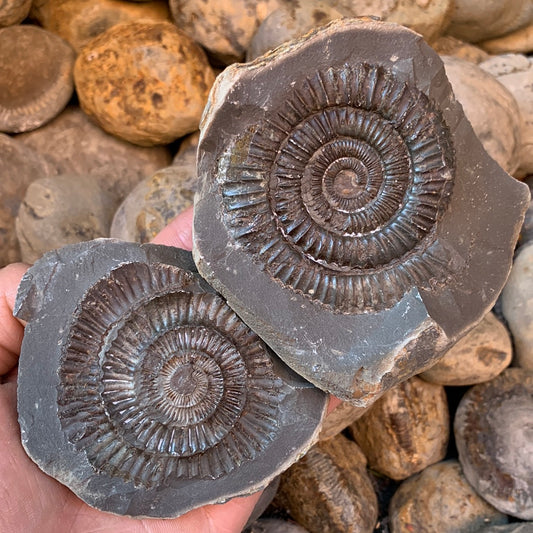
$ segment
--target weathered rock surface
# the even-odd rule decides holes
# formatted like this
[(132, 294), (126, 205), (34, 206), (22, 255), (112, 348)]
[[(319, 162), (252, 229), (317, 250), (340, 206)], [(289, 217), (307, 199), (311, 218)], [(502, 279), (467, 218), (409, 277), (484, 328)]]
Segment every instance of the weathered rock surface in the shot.
[(447, 35), (441, 37), (432, 43), (432, 46), (439, 55), (452, 56), (469, 61), (473, 63), (478, 64), (491, 56), (486, 51), (470, 43), (462, 41), (451, 36)]
[(15, 25), (23, 21), (30, 11), (32, 0), (4, 0), (0, 6), (0, 27)]
[(57, 176), (41, 178), (32, 182), (27, 189), (16, 219), (16, 234), (20, 245), (22, 261), (32, 264), (46, 252), (66, 245), (108, 236), (112, 217), (114, 212), (115, 204), (109, 196), (90, 176)]
[(373, 531), (377, 518), (377, 498), (366, 470), (366, 459), (356, 444), (340, 434), (332, 439), (320, 442), (311, 448), (304, 457), (282, 475), (278, 494), (279, 504), (286, 507), (292, 517), (311, 533), (369, 533)]
[(506, 87), (516, 100), (521, 114), (521, 147), (519, 155), (519, 166), (513, 176), (521, 178), (533, 173), (533, 59), (520, 54), (505, 54), (507, 55), (493, 57), (483, 62), (479, 66), (494, 76), (500, 83)]
[(470, 42), (477, 42), (505, 35), (528, 25), (533, 21), (533, 4), (528, 0), (489, 0), (480, 4), (477, 0), (455, 0), (450, 24), (447, 31), (454, 36)]
[(531, 53), (533, 50), (533, 23), (525, 27), (508, 34), (502, 37), (481, 42), (480, 45), (483, 49), (492, 54), (517, 53)]
[(518, 105), (512, 94), (493, 76), (471, 62), (451, 57), (443, 57), (447, 75), (457, 99), (463, 107), (465, 114), (486, 151), (504, 170), (511, 174), (515, 172), (520, 164), (521, 136), (521, 117)]
[(454, 421), (455, 438), (461, 464), (465, 475), (468, 481), (484, 499), (502, 512), (526, 520), (533, 520), (533, 441), (532, 437), (533, 419), (533, 371), (517, 368), (510, 368), (489, 382), (472, 387), (461, 400)]
[(6, 135), (0, 134), (0, 169), (1, 183), (0, 206), (0, 267), (21, 260), (20, 250), (15, 231), (15, 218), (27, 187), (35, 180), (54, 173), (52, 168), (44, 158), (30, 148), (25, 146), (17, 140)]
[(0, 131), (14, 133), (35, 129), (53, 118), (65, 107), (73, 92), (73, 84), (72, 73), (75, 56), (74, 52), (66, 42), (52, 33), (33, 25), (18, 25), (0, 29)]
[(409, 380), (389, 390), (349, 427), (349, 431), (367, 458), (369, 467), (395, 480), (402, 480), (445, 458), (449, 435), (449, 416), (446, 395), (443, 386), (428, 383), (414, 376)]
[(506, 515), (500, 512), (482, 499), (473, 489), (463, 475), (460, 464), (455, 459), (433, 465), (420, 473), (403, 482), (393, 497), (390, 506), (390, 524), (392, 533), (411, 533), (416, 532), (439, 533), (477, 533), (481, 527), (491, 524), (506, 524), (508, 520)]
[(150, 21), (168, 21), (170, 17), (168, 6), (165, 1), (150, 1), (138, 4), (116, 0), (39, 0), (39, 8), (35, 13), (39, 21), (44, 28), (58, 35), (64, 39), (78, 52), (93, 38), (115, 25), (126, 22), (143, 20)]
[(138, 184), (120, 205), (113, 218), (110, 234), (112, 237), (124, 240), (145, 243), (150, 241), (178, 214), (193, 204), (194, 193), (197, 186), (196, 165), (188, 165), (172, 166), (158, 171), (152, 176)]
[(516, 257), (508, 280), (502, 292), (502, 309), (512, 334), (515, 350), (516, 365), (526, 369), (533, 370), (533, 243), (528, 243), (520, 248)]
[(276, 519), (260, 519), (252, 524), (249, 528), (245, 529), (244, 533), (308, 533), (308, 531), (296, 523), (288, 522)]
[(486, 382), (496, 377), (510, 364), (513, 353), (510, 336), (506, 328), (496, 317), (493, 313), (488, 313), (480, 323), (461, 339), (431, 368), (420, 374), (422, 378), (433, 383), (449, 386), (463, 386)]
[(169, 4), (173, 18), (177, 26), (198, 43), (205, 47), (212, 56), (218, 61), (227, 64), (242, 60), (250, 44), (252, 37), (262, 21), (275, 9), (280, 5), (280, 0), (170, 0)]
[(368, 408), (354, 406), (348, 402), (343, 402), (330, 412), (323, 423), (319, 437), (319, 440), (326, 440), (334, 437), (362, 416), (362, 414), (366, 412)]
[(48, 474), (62, 482), (88, 504), (105, 511), (132, 516), (172, 517), (209, 503), (215, 503), (262, 489), (306, 451), (316, 439), (328, 398), (284, 366), (238, 318), (218, 295), (195, 274), (191, 254), (171, 247), (133, 244), (104, 239), (69, 246), (45, 255), (27, 272), (19, 287), (15, 309), (15, 315), (27, 321), (18, 371), (18, 410), (23, 444), (30, 457)]
[(191, 134), (183, 138), (181, 141), (178, 151), (173, 159), (172, 164), (175, 165), (185, 165), (196, 166), (197, 153), (199, 140), (199, 131)]
[(76, 60), (74, 71), (75, 83), (82, 109), (107, 131), (128, 141), (145, 146), (170, 143), (180, 137), (197, 130), (208, 93), (214, 80), (214, 74), (202, 49), (186, 35), (169, 22), (131, 22), (114, 26), (87, 43)]
[(533, 522), (523, 522), (521, 523), (515, 523), (503, 525), (495, 526), (490, 526), (480, 529), (475, 533), (533, 533)]
[[(218, 77), (204, 118), (199, 153), (199, 190), (195, 201), (194, 256), (201, 274), (227, 298), (229, 304), (293, 369), (321, 388), (363, 407), (395, 384), (431, 366), (443, 352), (491, 308), (509, 272), (513, 247), (530, 197), (526, 186), (511, 178), (485, 153), (452, 93), (438, 55), (413, 32), (395, 25), (365, 19), (338, 21), (251, 64), (230, 66)], [(412, 160), (410, 170), (403, 162)]]
[(57, 174), (80, 175), (91, 175), (98, 183), (118, 204), (141, 180), (150, 177), (156, 170), (170, 165), (171, 157), (167, 148), (162, 146), (148, 147), (141, 147), (122, 140), (107, 133), (95, 124), (78, 107), (68, 107), (55, 119), (39, 129), (19, 135), (15, 138), (41, 154), (51, 163)]

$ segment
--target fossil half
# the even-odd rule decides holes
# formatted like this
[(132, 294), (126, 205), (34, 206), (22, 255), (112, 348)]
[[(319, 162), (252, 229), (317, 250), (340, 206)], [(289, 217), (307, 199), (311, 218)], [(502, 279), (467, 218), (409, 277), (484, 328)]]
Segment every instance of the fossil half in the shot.
[(513, 248), (528, 199), (528, 188), (512, 179), (486, 154), (453, 95), (440, 59), (418, 34), (396, 25), (368, 19), (339, 20), (248, 64), (231, 66), (216, 79), (203, 120), (198, 155), (199, 190), (195, 201), (194, 256), (199, 271), (227, 300), (239, 315), (289, 366), (324, 390), (363, 406), (399, 381), (428, 368), (454, 342), (481, 319), (494, 302), (508, 274)]
[(130, 244), (106, 239), (70, 246), (46, 255), (31, 268), (20, 283), (15, 315), (28, 321), (19, 365), (18, 406), (23, 445), (30, 456), (44, 471), (66, 485), (91, 506), (107, 511), (134, 516), (174, 517), (206, 503), (215, 503), (259, 490), (300, 457), (316, 439), (326, 403), (326, 395), (288, 369), (196, 273), (189, 253), (163, 246)]

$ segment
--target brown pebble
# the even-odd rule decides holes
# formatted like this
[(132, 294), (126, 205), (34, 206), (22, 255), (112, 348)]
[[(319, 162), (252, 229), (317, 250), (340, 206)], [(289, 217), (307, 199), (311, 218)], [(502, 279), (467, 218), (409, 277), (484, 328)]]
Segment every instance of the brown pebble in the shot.
[(533, 520), (533, 371), (517, 368), (510, 368), (489, 382), (472, 387), (462, 399), (457, 410), (454, 425), (456, 443), (462, 468), (467, 479), (480, 495), (500, 511), (525, 520)]
[(146, 146), (168, 143), (198, 129), (200, 119), (211, 86), (214, 81), (214, 74), (201, 48), (170, 22), (149, 23), (143, 22), (131, 22), (114, 26), (89, 42), (81, 52), (76, 61), (74, 71), (75, 82), (82, 109), (107, 131), (133, 143)]
[(283, 521), (284, 520), (263, 518), (258, 520), (244, 530), (244, 533), (308, 533), (308, 530), (295, 523)]
[(73, 92), (72, 72), (75, 56), (74, 52), (66, 42), (52, 33), (33, 25), (19, 25), (0, 29), (0, 131), (13, 133), (32, 130), (51, 120), (65, 107)]
[(519, 157), (521, 146), (521, 117), (517, 102), (509, 91), (492, 76), (473, 63), (453, 57), (445, 56), (443, 58), (447, 75), (457, 99), (463, 107), (465, 115), (470, 122), (477, 136), (490, 156), (505, 170), (511, 174), (518, 168), (520, 162)]
[(143, 147), (132, 144), (107, 133), (91, 121), (83, 111), (77, 107), (68, 107), (56, 118), (46, 125), (34, 131), (18, 135), (17, 139), (46, 157), (55, 166), (57, 174), (80, 175), (91, 175), (98, 182), (101, 188), (111, 195), (117, 204), (143, 179), (147, 178), (157, 170), (170, 164), (170, 154), (167, 148), (162, 146), (150, 147)]
[(498, 511), (478, 496), (463, 475), (460, 464), (455, 459), (432, 465), (420, 473), (403, 482), (392, 498), (389, 508), (391, 533), (474, 533), (487, 524), (507, 524), (507, 517)]
[(432, 43), (432, 46), (438, 54), (452, 56), (469, 61), (473, 63), (477, 64), (489, 58), (490, 56), (487, 52), (477, 46), (463, 41), (448, 35), (441, 37)]
[(66, 245), (108, 236), (114, 203), (92, 178), (84, 176), (69, 176), (62, 175), (38, 179), (29, 186), (20, 207), (16, 221), (16, 233), (19, 241), (23, 262), (33, 263), (46, 252)]
[(0, 28), (17, 24), (23, 21), (27, 16), (31, 8), (32, 0), (4, 0), (0, 5)]
[(242, 60), (250, 44), (252, 37), (262, 21), (275, 9), (281, 5), (281, 0), (170, 0), (169, 4), (173, 18), (177, 26), (193, 39), (207, 49), (212, 56), (219, 62), (226, 64)]
[(352, 435), (365, 454), (371, 468), (395, 480), (401, 480), (444, 458), (449, 436), (449, 416), (445, 391), (442, 386), (426, 382), (417, 377), (413, 377), (390, 390), (379, 399), (349, 428)]
[(194, 166), (196, 165), (197, 154), (200, 132), (198, 131), (187, 136), (182, 139), (180, 144), (179, 149), (174, 158), (171, 165), (179, 165), (184, 164)]
[(433, 367), (419, 375), (425, 380), (442, 385), (453, 386), (463, 386), (486, 382), (500, 374), (510, 363), (512, 358), (512, 345), (509, 333), (503, 324), (490, 311), (483, 320), (464, 337), (459, 340)]
[(116, 211), (111, 227), (111, 237), (129, 241), (144, 243), (151, 241), (174, 217), (187, 208), (192, 205), (197, 182), (196, 169), (195, 164), (189, 165), (172, 166), (158, 171), (152, 176), (139, 183), (126, 198)]
[(35, 179), (52, 174), (54, 170), (43, 157), (30, 148), (25, 146), (17, 140), (0, 133), (0, 169), (1, 183), (0, 206), (0, 267), (21, 260), (20, 250), (15, 232), (15, 218), (27, 187)]
[(54, 0), (41, 1), (38, 13), (38, 20), (44, 28), (55, 33), (67, 41), (77, 52), (93, 38), (116, 24), (137, 20), (162, 21), (169, 20), (170, 16), (167, 3), (159, 0), (151, 1), (142, 4), (138, 4), (115, 0), (63, 0), (59, 2)]
[(276, 504), (285, 507), (296, 521), (311, 533), (369, 533), (373, 531), (377, 518), (377, 498), (366, 470), (366, 459), (357, 445), (340, 434), (332, 439), (320, 442), (310, 449), (305, 456), (282, 475)]
[(324, 419), (319, 436), (319, 440), (324, 440), (332, 438), (342, 431), (347, 427), (352, 424), (358, 419), (368, 410), (368, 407), (361, 407), (355, 406), (347, 402), (342, 402)]
[(521, 53), (529, 53), (533, 52), (533, 24), (529, 24), (529, 25), (514, 32), (505, 35), (501, 37), (484, 41), (480, 43), (480, 46), (490, 54)]

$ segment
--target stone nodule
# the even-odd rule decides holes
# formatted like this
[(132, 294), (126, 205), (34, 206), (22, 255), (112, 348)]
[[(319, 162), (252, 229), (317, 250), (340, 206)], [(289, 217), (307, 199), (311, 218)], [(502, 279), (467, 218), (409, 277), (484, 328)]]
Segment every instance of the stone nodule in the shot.
[(320, 388), (363, 407), (397, 383), (432, 366), (447, 348), (474, 326), (493, 305), (509, 272), (512, 254), (529, 197), (528, 188), (510, 177), (487, 155), (455, 99), (439, 56), (415, 33), (399, 26), (364, 18), (336, 21), (247, 64), (230, 66), (217, 78), (202, 120), (198, 158), (199, 185), (195, 205), (193, 254), (201, 275), (219, 291), (242, 319), (293, 369)]
[(47, 254), (32, 267), (21, 281), (14, 314), (28, 322), (22, 346), (18, 377), (18, 410), (23, 444), (29, 456), (48, 474), (64, 484), (89, 505), (116, 514), (151, 517), (176, 517), (196, 507), (255, 492), (266, 487), (273, 479), (305, 453), (316, 440), (328, 397), (285, 367), (207, 284), (194, 271), (191, 254), (171, 247), (125, 243), (107, 238), (69, 246)]

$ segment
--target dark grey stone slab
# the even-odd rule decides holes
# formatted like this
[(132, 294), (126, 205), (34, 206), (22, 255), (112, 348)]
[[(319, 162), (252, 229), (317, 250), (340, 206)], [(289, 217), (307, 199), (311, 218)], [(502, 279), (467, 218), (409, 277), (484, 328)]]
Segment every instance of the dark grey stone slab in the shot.
[(46, 472), (74, 491), (82, 500), (101, 510), (133, 516), (174, 517), (204, 504), (217, 503), (262, 489), (308, 449), (316, 439), (328, 397), (287, 368), (196, 273), (190, 253), (164, 246), (135, 244), (103, 239), (69, 246), (47, 254), (28, 270), (20, 285), (14, 314), (27, 321), (18, 373), (18, 409), (23, 444), (30, 457)]
[(511, 178), (487, 155), (454, 97), (439, 56), (416, 33), (399, 26), (368, 19), (339, 20), (248, 64), (230, 66), (217, 79), (203, 120), (198, 163), (200, 186), (195, 202), (194, 255), (199, 271), (226, 299), (247, 324), (291, 367), (319, 387), (363, 407), (394, 384), (429, 367), (491, 308), (509, 272), (513, 248), (529, 197), (527, 187)]

